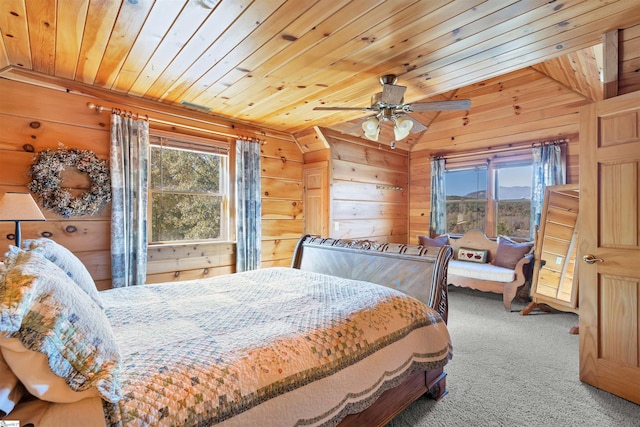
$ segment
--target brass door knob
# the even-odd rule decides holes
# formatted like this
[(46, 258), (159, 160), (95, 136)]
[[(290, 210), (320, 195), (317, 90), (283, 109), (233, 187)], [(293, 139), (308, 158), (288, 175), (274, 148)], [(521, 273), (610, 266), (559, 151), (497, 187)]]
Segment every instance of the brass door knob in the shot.
[(583, 256), (583, 261), (588, 264), (593, 264), (597, 262), (604, 262), (604, 260), (600, 258), (596, 258), (594, 255), (588, 254)]

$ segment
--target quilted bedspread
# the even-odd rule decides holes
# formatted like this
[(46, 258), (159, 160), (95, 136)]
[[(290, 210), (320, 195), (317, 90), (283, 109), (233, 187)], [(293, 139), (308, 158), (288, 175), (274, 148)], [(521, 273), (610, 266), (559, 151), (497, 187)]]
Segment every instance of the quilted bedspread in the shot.
[[(253, 409), (265, 402), (329, 377), (422, 328), (431, 328), (441, 335), (435, 347), (426, 352), (416, 349), (417, 364), (414, 360), (403, 361), (426, 369), (444, 365), (450, 357), (451, 348), (446, 328), (439, 315), (418, 301), (390, 288), (287, 268), (270, 268), (226, 276), (169, 284), (150, 285), (100, 292), (104, 307), (114, 330), (123, 358), (122, 383), (123, 399), (115, 404), (103, 403), (107, 425), (209, 425), (223, 422)], [(312, 418), (302, 423), (314, 423)]]

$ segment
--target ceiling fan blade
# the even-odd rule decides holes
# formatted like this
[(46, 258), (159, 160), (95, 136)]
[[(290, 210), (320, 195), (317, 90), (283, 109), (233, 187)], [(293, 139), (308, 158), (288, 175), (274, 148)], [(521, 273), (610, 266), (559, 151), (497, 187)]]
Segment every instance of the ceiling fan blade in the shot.
[(414, 118), (408, 115), (404, 116), (407, 117), (413, 121), (413, 126), (410, 131), (410, 133), (418, 133), (427, 130), (427, 126), (423, 124)]
[(313, 110), (338, 111), (341, 110), (368, 111), (372, 111), (370, 107), (314, 107)]
[(403, 109), (408, 112), (422, 112), (431, 111), (454, 110), (466, 110), (470, 109), (471, 101), (468, 99), (461, 100), (439, 101), (430, 102), (414, 103), (405, 105)]
[(397, 105), (402, 104), (405, 92), (407, 88), (405, 86), (401, 86), (389, 84), (384, 84), (382, 93), (381, 98), (381, 102), (388, 105)]

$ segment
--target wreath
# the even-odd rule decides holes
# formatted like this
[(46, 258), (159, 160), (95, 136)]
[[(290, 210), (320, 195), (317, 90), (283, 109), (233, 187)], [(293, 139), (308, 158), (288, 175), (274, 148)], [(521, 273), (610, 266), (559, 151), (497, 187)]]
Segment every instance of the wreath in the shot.
[[(98, 212), (103, 206), (111, 200), (111, 186), (109, 169), (105, 161), (98, 159), (93, 151), (76, 149), (59, 149), (55, 150), (47, 149), (39, 152), (35, 162), (31, 165), (30, 172), (32, 180), (27, 186), (30, 191), (39, 196), (43, 207), (53, 211), (66, 218), (74, 216), (92, 215)], [(64, 169), (70, 167), (75, 168), (79, 171), (87, 174), (90, 181), (90, 188), (76, 198), (66, 189), (61, 188), (62, 180), (61, 175)]]

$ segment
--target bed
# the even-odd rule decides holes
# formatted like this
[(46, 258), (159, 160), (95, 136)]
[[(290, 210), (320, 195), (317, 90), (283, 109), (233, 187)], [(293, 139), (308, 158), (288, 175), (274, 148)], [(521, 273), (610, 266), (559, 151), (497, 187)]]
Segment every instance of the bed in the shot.
[(0, 271), (0, 375), (0, 409), (9, 413), (3, 418), (42, 427), (50, 426), (211, 425), (236, 426), (259, 425), (383, 425), (424, 393), (438, 400), (446, 393), (445, 364), (452, 358), (452, 347), (446, 327), (447, 313), (446, 272), (452, 248), (387, 244), (364, 240), (336, 240), (305, 235), (298, 241), (290, 268), (276, 267), (203, 279), (97, 292), (83, 266), (69, 251), (49, 239), (28, 240), (22, 249), (11, 248)]

